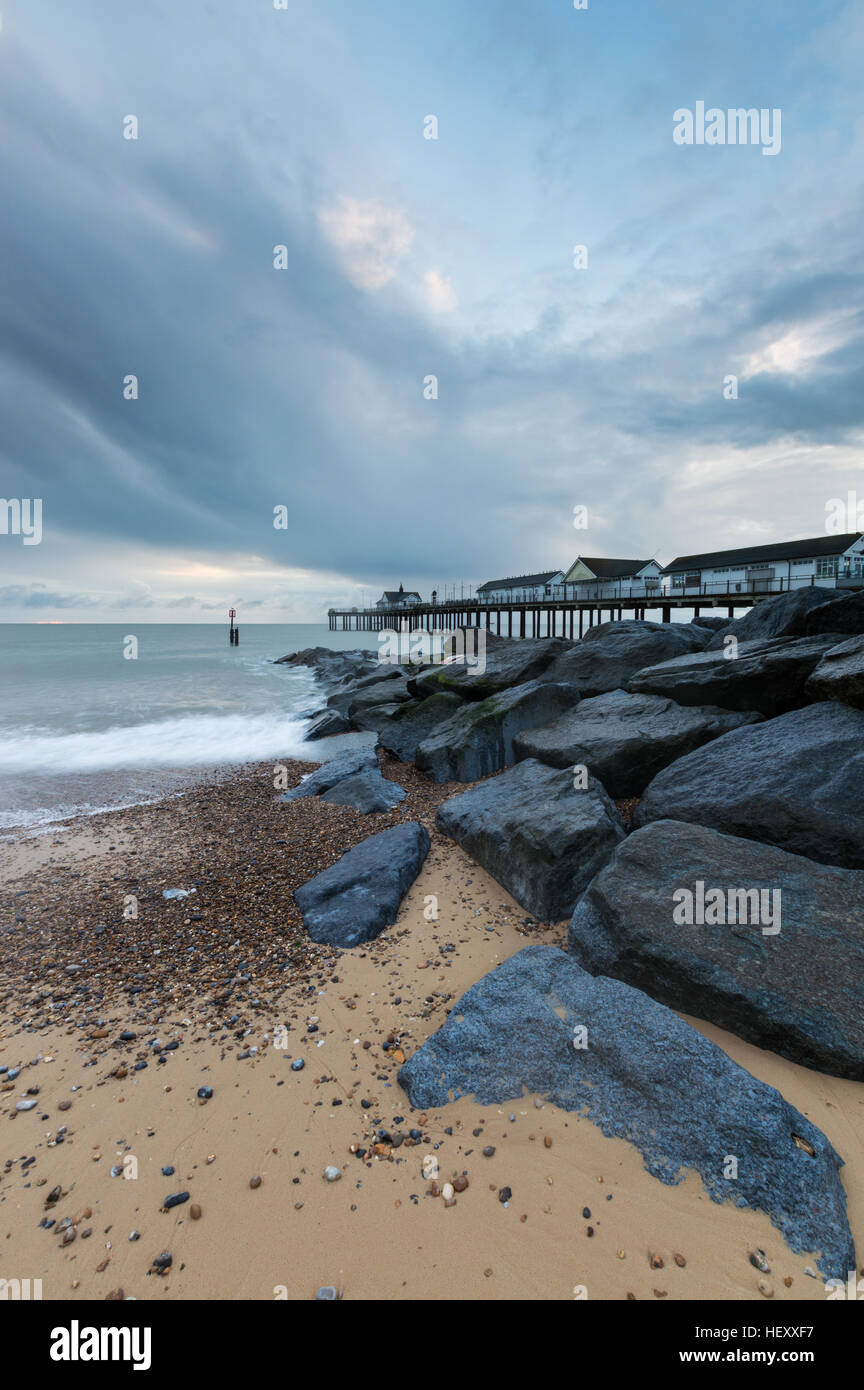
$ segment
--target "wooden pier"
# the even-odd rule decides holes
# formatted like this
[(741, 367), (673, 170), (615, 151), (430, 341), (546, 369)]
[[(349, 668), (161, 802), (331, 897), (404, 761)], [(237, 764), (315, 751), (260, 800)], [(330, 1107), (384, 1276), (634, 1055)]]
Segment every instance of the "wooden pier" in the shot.
[(620, 597), (612, 599), (531, 601), (522, 603), (478, 602), (461, 599), (440, 603), (423, 603), (408, 608), (327, 610), (330, 630), (363, 631), (400, 630), (404, 624), (406, 630), (444, 631), (466, 627), (485, 628), (501, 636), (516, 637), (562, 636), (574, 639), (582, 637), (585, 630), (603, 621), (621, 620), (624, 616), (644, 620), (648, 611), (661, 613), (663, 622), (670, 622), (673, 608), (693, 609), (697, 617), (703, 609), (721, 611), (733, 618), (737, 608), (749, 607), (772, 594), (745, 594), (701, 596), (692, 594)]

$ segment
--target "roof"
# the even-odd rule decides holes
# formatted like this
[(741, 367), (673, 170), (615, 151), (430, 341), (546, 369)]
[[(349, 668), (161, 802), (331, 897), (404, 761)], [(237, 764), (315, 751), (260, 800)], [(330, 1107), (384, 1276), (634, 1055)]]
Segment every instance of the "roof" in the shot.
[(590, 569), (597, 578), (610, 579), (633, 576), (653, 561), (641, 560), (606, 558), (591, 558), (580, 555), (577, 560)]
[(844, 552), (860, 539), (861, 533), (837, 534), (789, 542), (774, 543), (723, 551), (678, 557), (663, 568), (665, 574), (724, 566), (791, 559), (802, 559), (838, 555)]
[(488, 581), (477, 588), (477, 593), (505, 588), (514, 588), (531, 587), (546, 583), (563, 571), (557, 570)]
[(400, 588), (398, 591), (384, 591), (383, 598), (391, 602), (396, 602), (402, 599), (414, 597), (420, 599), (420, 594), (416, 591), (406, 591)]

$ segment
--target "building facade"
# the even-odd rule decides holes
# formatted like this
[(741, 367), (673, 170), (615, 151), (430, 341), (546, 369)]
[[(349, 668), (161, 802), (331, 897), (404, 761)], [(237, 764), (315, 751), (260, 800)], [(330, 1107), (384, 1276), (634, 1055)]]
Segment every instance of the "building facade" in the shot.
[(421, 595), (415, 591), (405, 591), (401, 583), (398, 591), (384, 591), (382, 598), (374, 605), (379, 609), (404, 609), (411, 608), (421, 603)]
[(563, 570), (519, 576), (489, 581), (478, 587), (476, 594), (477, 601), (481, 603), (518, 603), (549, 600), (557, 596), (556, 591), (563, 581), (564, 577)]
[(814, 584), (824, 587), (860, 587), (864, 581), (864, 535), (856, 532), (841, 535), (825, 536), (792, 542), (769, 544), (724, 551), (678, 557), (663, 569), (664, 587), (671, 596), (713, 596), (759, 593), (778, 593)]
[(565, 601), (638, 597), (650, 597), (660, 594), (662, 585), (662, 568), (656, 560), (613, 559), (595, 557), (579, 557), (565, 574), (556, 596)]

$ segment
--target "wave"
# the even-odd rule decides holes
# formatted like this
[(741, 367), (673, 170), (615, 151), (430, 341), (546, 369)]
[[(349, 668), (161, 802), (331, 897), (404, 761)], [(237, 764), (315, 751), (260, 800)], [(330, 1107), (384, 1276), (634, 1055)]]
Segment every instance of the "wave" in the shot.
[(261, 760), (271, 757), (308, 757), (308, 746), (302, 741), (310, 720), (282, 714), (264, 713), (256, 715), (233, 714), (181, 716), (128, 726), (114, 726), (101, 731), (57, 734), (21, 730), (6, 734), (0, 743), (0, 775), (28, 773), (62, 777), (71, 773), (134, 769), (216, 766)]

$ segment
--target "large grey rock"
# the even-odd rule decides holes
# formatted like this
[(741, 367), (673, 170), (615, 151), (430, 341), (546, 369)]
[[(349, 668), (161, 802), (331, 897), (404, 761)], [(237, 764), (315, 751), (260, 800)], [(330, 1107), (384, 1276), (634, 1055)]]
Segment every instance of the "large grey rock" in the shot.
[(639, 795), (657, 773), (674, 760), (730, 730), (761, 719), (760, 714), (740, 713), (708, 706), (684, 709), (672, 700), (656, 696), (616, 691), (584, 701), (549, 725), (521, 733), (513, 740), (516, 759), (535, 758), (559, 769), (583, 764), (600, 780), (610, 796), (617, 799)]
[(649, 784), (632, 820), (637, 828), (659, 819), (675, 819), (707, 825), (728, 834), (764, 841), (822, 862), (848, 868), (864, 868), (864, 712), (837, 703), (821, 702), (751, 727), (735, 730), (670, 765)]
[(721, 631), (728, 627), (731, 620), (727, 617), (714, 614), (701, 614), (694, 617), (691, 621), (694, 625), (709, 629), (713, 632)]
[(347, 778), (369, 769), (378, 770), (377, 755), (372, 747), (362, 747), (343, 751), (325, 762), (296, 787), (284, 793), (281, 800), (287, 802), (321, 794)]
[[(469, 990), (453, 1008), (446, 1023), (401, 1068), (398, 1075), (413, 1107), (426, 1110), (468, 1095), (484, 1106), (521, 1100), (526, 1090), (591, 1121), (607, 1136), (626, 1139), (640, 1151), (650, 1174), (669, 1186), (681, 1182), (689, 1168), (698, 1171), (711, 1200), (765, 1211), (795, 1253), (819, 1252), (818, 1266), (825, 1277), (844, 1278), (856, 1265), (839, 1170), (843, 1162), (824, 1135), (773, 1088), (757, 1080), (666, 1007), (623, 982), (591, 976), (555, 947), (533, 946), (510, 958)], [(737, 1159), (737, 1177), (727, 1178), (729, 1156)]]
[(819, 586), (805, 586), (758, 602), (745, 616), (729, 623), (726, 628), (712, 639), (708, 649), (720, 649), (723, 644), (723, 637), (730, 634), (736, 635), (740, 641), (762, 640), (777, 637), (794, 637), (807, 635), (808, 616), (812, 610), (831, 599), (835, 591)]
[(350, 724), (353, 729), (363, 731), (373, 731), (377, 733), (382, 727), (386, 725), (395, 712), (402, 708), (402, 704), (388, 703), (381, 703), (359, 710), (351, 717)]
[(629, 688), (633, 691), (668, 696), (679, 704), (689, 706), (711, 704), (734, 710), (757, 711), (767, 715), (779, 714), (807, 703), (810, 699), (805, 690), (807, 680), (827, 651), (839, 640), (835, 637), (819, 636), (807, 638), (784, 638), (738, 643), (729, 649), (732, 655), (719, 651), (710, 651), (682, 657), (643, 669), (632, 677)]
[(389, 810), (405, 799), (406, 793), (403, 788), (383, 777), (378, 767), (359, 772), (338, 782), (335, 786), (321, 795), (321, 800), (333, 804), (348, 805), (365, 814)]
[(350, 723), (346, 715), (334, 709), (326, 709), (315, 715), (306, 731), (305, 737), (306, 741), (312, 741), (349, 731)]
[(414, 762), (419, 745), (466, 704), (463, 699), (454, 693), (445, 691), (425, 699), (409, 702), (393, 708), (385, 722), (379, 725), (379, 744), (403, 761)]
[(276, 660), (273, 664), (283, 664), (307, 667), (314, 670), (320, 681), (326, 685), (332, 685), (344, 679), (354, 679), (370, 673), (376, 669), (377, 663), (372, 652), (358, 649), (347, 651), (337, 651), (323, 647), (315, 647), (292, 653)]
[(347, 851), (338, 862), (295, 890), (294, 897), (312, 941), (348, 949), (372, 940), (387, 927), (395, 923), (401, 902), (423, 865), (430, 846), (429, 832), (418, 822), (404, 822), (369, 838)]
[(592, 778), (584, 789), (575, 790), (572, 773), (554, 769), (529, 759), (490, 780), (441, 804), (435, 823), (512, 894), (522, 906), (543, 920), (557, 921), (571, 914), (579, 894), (607, 860), (625, 833), (619, 813), (600, 784)]
[(864, 593), (856, 592), (838, 597), (835, 590), (830, 602), (816, 608), (806, 616), (805, 629), (808, 634), (835, 632), (852, 635), (864, 635)]
[(570, 648), (573, 644), (558, 638), (537, 639), (502, 639), (485, 652), (485, 662), (474, 666), (463, 662), (437, 665), (423, 669), (409, 681), (409, 690), (419, 697), (450, 690), (468, 700), (482, 700), (516, 686), (530, 682), (542, 674), (559, 654)]
[(474, 781), (515, 763), (514, 739), (522, 730), (547, 722), (578, 704), (579, 695), (574, 686), (533, 681), (513, 688), (479, 702), (467, 703), (419, 744), (416, 755), (416, 765), (434, 781)]
[(808, 681), (806, 690), (812, 700), (838, 700), (864, 710), (864, 636), (853, 638), (833, 648), (825, 654)]
[(348, 716), (353, 720), (359, 713), (373, 708), (377, 705), (406, 702), (412, 698), (407, 689), (407, 679), (403, 674), (400, 678), (379, 680), (355, 692), (347, 710)]
[(573, 644), (552, 663), (542, 677), (546, 680), (571, 682), (584, 697), (590, 697), (626, 687), (631, 677), (644, 667), (702, 649), (711, 635), (708, 630), (689, 623), (663, 624), (631, 620), (603, 624), (589, 630), (581, 641)]
[(622, 979), (674, 1008), (712, 1022), (761, 1047), (772, 1049), (793, 1061), (839, 1076), (864, 1081), (864, 872), (827, 866), (767, 845), (676, 821), (659, 821), (630, 835), (583, 893), (575, 909), (569, 932), (569, 950), (590, 973)]

